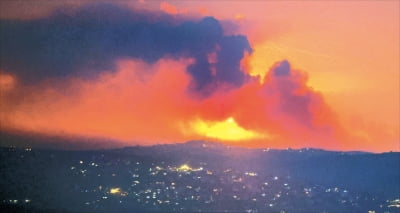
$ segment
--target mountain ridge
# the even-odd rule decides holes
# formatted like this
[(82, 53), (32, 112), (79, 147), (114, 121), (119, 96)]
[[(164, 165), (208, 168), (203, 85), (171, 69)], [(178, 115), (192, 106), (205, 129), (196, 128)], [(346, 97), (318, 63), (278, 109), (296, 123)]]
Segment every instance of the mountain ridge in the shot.
[(314, 147), (292, 148), (288, 147), (282, 149), (278, 148), (264, 147), (245, 147), (240, 145), (224, 144), (220, 142), (205, 140), (191, 140), (183, 142), (170, 142), (147, 145), (125, 145), (127, 144), (115, 140), (99, 138), (71, 137), (51, 136), (33, 134), (19, 134), (16, 132), (6, 132), (0, 130), (0, 148), (14, 147), (17, 148), (31, 148), (45, 150), (67, 150), (71, 151), (76, 150), (86, 151), (122, 149), (129, 149), (134, 147), (138, 148), (139, 147), (158, 147), (180, 145), (190, 145), (197, 148), (204, 146), (209, 148), (226, 147), (234, 149), (251, 150), (287, 151), (312, 151), (316, 152), (320, 151), (331, 152), (342, 152), (348, 154), (367, 154), (400, 153), (399, 151), (391, 151), (375, 152), (359, 150), (333, 150)]

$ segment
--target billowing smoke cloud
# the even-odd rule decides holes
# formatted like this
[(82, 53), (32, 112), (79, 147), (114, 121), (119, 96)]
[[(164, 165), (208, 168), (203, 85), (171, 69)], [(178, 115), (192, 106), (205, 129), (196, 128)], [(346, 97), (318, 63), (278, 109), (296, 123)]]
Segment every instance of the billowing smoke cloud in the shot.
[[(83, 7), (75, 11), (59, 10), (48, 17), (34, 20), (0, 20), (0, 38), (2, 47), (0, 49), (0, 69), (14, 73), (25, 83), (37, 82), (46, 78), (62, 77), (77, 73), (81, 75), (92, 76), (100, 71), (115, 69), (115, 60), (122, 58), (134, 58), (141, 59), (148, 63), (153, 63), (163, 57), (171, 57), (176, 59), (184, 57), (194, 58), (196, 62), (189, 67), (188, 72), (193, 76), (192, 89), (206, 93), (210, 93), (216, 85), (227, 83), (235, 87), (240, 86), (244, 82), (245, 76), (240, 69), (239, 63), (245, 51), (252, 51), (245, 36), (224, 36), (221, 24), (214, 18), (208, 17), (198, 21), (182, 21), (172, 16), (166, 14), (134, 11), (110, 4), (97, 4)], [(207, 59), (207, 55), (214, 52), (218, 56), (213, 66)], [(214, 73), (211, 69), (216, 69)]]
[[(286, 75), (275, 75), (284, 66), (290, 67), (287, 61), (277, 63), (268, 73), (263, 84), (252, 78), (240, 87), (229, 90), (217, 90), (211, 95), (198, 99), (185, 90), (190, 86), (191, 76), (187, 72), (194, 62), (190, 59), (173, 60), (163, 59), (151, 64), (141, 61), (124, 60), (119, 62), (115, 72), (104, 72), (96, 79), (67, 78), (60, 87), (58, 79), (34, 86), (22, 87), (13, 90), (20, 99), (17, 105), (6, 100), (12, 107), (2, 107), (1, 115), (2, 123), (7, 128), (54, 135), (71, 135), (117, 139), (129, 143), (152, 144), (152, 143), (182, 141), (194, 139), (208, 139), (224, 141), (225, 134), (232, 134), (231, 130), (237, 132), (252, 131), (243, 134), (252, 137), (244, 138), (239, 144), (247, 146), (260, 147), (270, 146), (277, 147), (286, 147), (323, 146), (327, 148), (338, 148), (343, 137), (339, 125), (320, 95), (307, 86), (305, 74), (295, 70), (286, 70)], [(210, 131), (216, 138), (206, 137)], [(219, 129), (213, 129), (213, 123), (217, 123)], [(229, 128), (226, 133), (224, 125)], [(243, 128), (239, 130), (235, 126)], [(231, 123), (236, 121), (237, 125)]]
[(240, 125), (248, 129), (263, 133), (268, 136), (268, 139), (263, 139), (250, 145), (262, 146), (268, 144), (276, 147), (289, 145), (293, 147), (300, 147), (306, 145), (313, 146), (336, 147), (344, 146), (340, 142), (346, 140), (346, 135), (336, 117), (324, 100), (322, 95), (307, 86), (307, 75), (300, 71), (291, 69), (290, 63), (285, 60), (275, 64), (268, 72), (262, 84), (254, 80), (249, 81), (240, 88), (229, 92), (218, 92), (204, 102), (204, 110), (200, 110), (203, 118), (210, 120), (222, 120), (232, 115)]
[[(345, 130), (335, 114), (325, 102), (323, 96), (308, 86), (306, 73), (293, 69), (289, 61), (283, 60), (272, 66), (262, 81), (247, 75), (241, 68), (251, 56), (246, 53), (247, 57), (243, 59), (245, 52), (252, 52), (245, 36), (225, 36), (219, 21), (211, 17), (196, 21), (185, 21), (170, 15), (134, 11), (116, 6), (103, 4), (86, 6), (74, 11), (58, 11), (45, 18), (30, 20), (0, 20), (0, 28), (0, 90), (0, 130), (67, 136), (97, 137), (118, 140), (130, 144), (149, 144), (197, 139), (208, 139), (255, 147), (319, 147), (344, 150), (358, 149), (364, 141), (378, 139), (372, 137), (374, 133), (381, 139), (393, 140), (379, 130), (366, 136), (364, 127), (352, 132)], [(364, 146), (367, 150), (376, 148), (375, 142)], [(236, 136), (242, 140), (230, 140)]]
[[(228, 90), (217, 90), (209, 96), (200, 99), (187, 92), (192, 77), (187, 71), (194, 62), (190, 59), (173, 60), (169, 59), (161, 59), (152, 64), (141, 61), (121, 60), (114, 72), (102, 72), (96, 79), (84, 79), (77, 77), (66, 78), (62, 81), (56, 79), (29, 86), (20, 85), (12, 76), (2, 74), (1, 86), (8, 89), (2, 91), (0, 98), (0, 114), (1, 130), (31, 132), (40, 134), (112, 139), (129, 144), (148, 144), (204, 139), (253, 147), (273, 147), (280, 148), (321, 147), (330, 149), (349, 150), (362, 148), (369, 149), (376, 148), (374, 144), (365, 144), (365, 139), (350, 134), (343, 129), (336, 116), (325, 102), (322, 96), (307, 85), (307, 76), (302, 72), (291, 69), (285, 71), (286, 75), (275, 75), (284, 66), (290, 65), (287, 61), (279, 62), (271, 68), (262, 84), (253, 78), (245, 82), (241, 87)], [(241, 133), (244, 139), (237, 141), (225, 141), (224, 136), (235, 133)], [(387, 138), (381, 131), (371, 130), (369, 136), (377, 135), (381, 138)], [(365, 129), (357, 129), (358, 134)]]

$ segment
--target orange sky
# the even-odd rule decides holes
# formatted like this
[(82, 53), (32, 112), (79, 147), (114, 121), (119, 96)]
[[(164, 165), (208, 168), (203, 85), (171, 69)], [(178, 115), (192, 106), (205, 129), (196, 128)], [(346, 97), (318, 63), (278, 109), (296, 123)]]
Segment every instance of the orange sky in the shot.
[[(38, 133), (103, 137), (126, 141), (141, 141), (145, 144), (201, 139), (220, 140), (245, 146), (298, 147), (310, 146), (332, 149), (380, 151), (400, 150), (399, 56), (399, 13), (400, 3), (395, 1), (208, 1), (143, 1), (125, 3), (134, 8), (161, 10), (176, 15), (196, 16), (209, 15), (221, 20), (228, 20), (237, 24), (237, 28), (224, 24), (227, 33), (247, 35), (254, 53), (246, 58), (246, 71), (255, 76), (260, 75), (260, 83), (253, 82), (227, 94), (218, 92), (208, 99), (200, 101), (191, 99), (186, 92), (190, 80), (185, 71), (191, 59), (167, 60), (162, 59), (153, 66), (140, 61), (120, 60), (118, 72), (114, 74), (104, 74), (95, 81), (85, 81), (73, 77), (68, 79), (64, 88), (54, 88), (54, 83), (48, 82), (28, 89), (32, 93), (15, 108), (6, 103), (1, 105), (2, 129), (16, 129)], [(258, 104), (269, 106), (269, 102), (254, 101), (255, 94), (264, 90), (264, 81), (276, 81), (267, 74), (276, 62), (287, 59), (301, 78), (299, 85), (322, 99), (313, 113), (325, 115), (316, 123), (328, 123), (333, 130), (329, 134), (323, 131), (311, 132), (294, 123), (290, 130), (278, 126), (282, 121), (293, 122), (289, 118), (278, 116), (280, 120), (276, 126), (272, 120), (258, 122), (256, 113), (252, 116), (252, 110), (262, 110)], [(2, 13), (1, 18), (32, 18), (44, 16), (59, 4), (49, 3), (40, 6), (33, 1), (28, 3), (1, 2)], [(0, 88), (2, 101), (13, 103), (8, 94), (16, 93), (28, 90), (18, 83), (18, 76), (10, 76), (7, 70), (1, 70)], [(124, 79), (136, 79), (143, 69), (155, 70), (155, 76), (147, 76), (145, 83), (138, 80), (133, 83)], [(240, 142), (227, 139), (222, 136), (233, 132), (244, 137)], [(88, 1), (67, 1), (67, 5), (77, 6)], [(269, 101), (276, 99), (268, 95)], [(67, 89), (71, 94), (62, 93)], [(139, 90), (145, 93), (134, 93)], [(100, 102), (102, 107), (96, 108)]]

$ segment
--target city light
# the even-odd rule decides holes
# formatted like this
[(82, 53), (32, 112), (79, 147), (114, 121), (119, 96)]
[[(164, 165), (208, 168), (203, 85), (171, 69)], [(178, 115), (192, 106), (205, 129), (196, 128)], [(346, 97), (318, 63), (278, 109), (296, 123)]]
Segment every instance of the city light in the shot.
[(119, 194), (121, 191), (121, 189), (119, 188), (111, 188), (109, 192), (112, 194)]

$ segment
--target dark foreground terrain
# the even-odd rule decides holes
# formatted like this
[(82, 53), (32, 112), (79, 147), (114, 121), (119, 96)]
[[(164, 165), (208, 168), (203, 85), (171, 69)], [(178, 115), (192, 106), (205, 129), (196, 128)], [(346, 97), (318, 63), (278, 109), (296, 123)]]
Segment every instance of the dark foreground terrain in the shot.
[(392, 212), (400, 212), (400, 153), (387, 153), (377, 154), (358, 152), (334, 152), (312, 149), (289, 150), (249, 149), (225, 146), (217, 143), (199, 142), (189, 142), (184, 144), (168, 145), (160, 145), (149, 147), (132, 147), (120, 149), (89, 151), (62, 151), (0, 147), (0, 212), (151, 212), (155, 211), (168, 212), (347, 212)]

